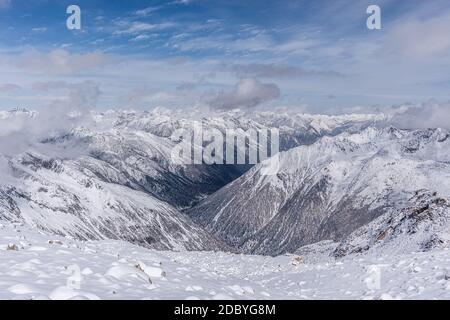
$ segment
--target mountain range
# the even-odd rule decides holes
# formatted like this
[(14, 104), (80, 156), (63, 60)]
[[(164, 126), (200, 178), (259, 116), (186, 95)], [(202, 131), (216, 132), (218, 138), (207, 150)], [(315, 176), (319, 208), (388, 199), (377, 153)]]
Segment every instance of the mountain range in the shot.
[[(334, 116), (268, 112), (247, 113), (236, 111), (217, 114), (208, 114), (155, 110), (151, 112), (124, 111), (92, 112), (86, 121), (59, 132), (50, 131), (46, 137), (30, 143), (26, 151), (13, 154), (0, 152), (0, 220), (19, 222), (43, 231), (84, 240), (118, 239), (160, 250), (192, 250), (229, 251), (254, 254), (275, 255), (296, 251), (303, 247), (326, 241), (335, 243), (333, 255), (340, 256), (381, 246), (378, 239), (399, 239), (413, 220), (401, 218), (420, 207), (419, 221), (427, 221), (436, 228), (430, 217), (438, 217), (442, 227), (422, 238), (417, 248), (422, 249), (445, 242), (446, 214), (445, 204), (450, 193), (449, 133), (443, 129), (403, 130), (390, 126), (388, 117), (381, 115), (350, 115)], [(171, 137), (175, 130), (197, 128), (199, 123), (204, 130), (259, 129), (279, 128), (281, 153), (258, 165), (197, 165), (175, 164), (171, 161), (171, 152), (177, 142)], [(36, 113), (24, 110), (0, 113), (0, 120), (5, 121), (19, 116), (33, 118)], [(262, 168), (274, 161), (279, 161), (279, 169), (275, 175), (263, 175)]]

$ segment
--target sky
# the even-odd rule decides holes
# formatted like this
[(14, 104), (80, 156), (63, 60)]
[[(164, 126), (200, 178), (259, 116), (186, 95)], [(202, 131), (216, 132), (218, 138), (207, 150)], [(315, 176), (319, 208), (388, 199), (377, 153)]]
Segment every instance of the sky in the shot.
[[(252, 110), (258, 109), (289, 108), (315, 113), (334, 113), (363, 112), (409, 103), (450, 100), (450, 2), (446, 0), (359, 0), (236, 1), (224, 0), (121, 1), (117, 0), (0, 0), (0, 111), (15, 108), (40, 109), (68, 102), (87, 109), (149, 109), (157, 107), (177, 108), (203, 106), (221, 110), (238, 108)], [(373, 4), (381, 8), (382, 30), (369, 30), (366, 25), (368, 6)], [(81, 30), (68, 30), (66, 8), (73, 3), (81, 8)]]

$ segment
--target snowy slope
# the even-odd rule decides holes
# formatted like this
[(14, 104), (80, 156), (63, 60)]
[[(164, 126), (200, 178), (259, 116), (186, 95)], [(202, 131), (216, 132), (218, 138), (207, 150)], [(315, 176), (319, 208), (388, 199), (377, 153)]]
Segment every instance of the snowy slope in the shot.
[(257, 166), (241, 177), (209, 197), (189, 212), (194, 220), (222, 240), (244, 252), (275, 255), (285, 252), (294, 252), (298, 247), (325, 240), (341, 240), (355, 230), (390, 210), (403, 208), (414, 193), (422, 189), (448, 196), (450, 192), (450, 143), (449, 134), (442, 130), (404, 131), (391, 128), (381, 129), (369, 128), (357, 133), (344, 133), (335, 137), (325, 137), (313, 145), (295, 148), (281, 154), (279, 174), (268, 176), (262, 175), (261, 166)]
[(2, 159), (2, 163), (7, 161), (8, 175), (3, 171), (5, 185), (0, 187), (0, 220), (17, 221), (55, 234), (68, 235), (81, 239), (121, 239), (158, 249), (172, 249), (176, 250), (191, 249), (203, 250), (220, 248), (217, 242), (202, 230), (194, 225), (187, 217), (171, 206), (143, 192), (134, 190), (118, 184), (104, 182), (85, 167), (74, 161), (58, 161), (35, 153), (8, 160)]
[(368, 255), (304, 264), (300, 256), (282, 256), (276, 257), (235, 255), (226, 253), (196, 252), (175, 253), (149, 250), (126, 242), (110, 240), (82, 242), (38, 232), (21, 225), (1, 224), (0, 229), (0, 299), (450, 299), (450, 257), (448, 249), (436, 249), (431, 252), (381, 256)]
[(197, 166), (181, 165), (174, 165), (171, 159), (171, 153), (176, 143), (168, 138), (160, 137), (148, 132), (125, 128), (119, 129), (115, 128), (104, 130), (82, 128), (74, 131), (71, 135), (66, 136), (63, 141), (58, 140), (49, 142), (52, 146), (68, 145), (66, 144), (79, 146), (81, 140), (86, 149), (76, 159), (81, 169), (87, 169), (93, 173), (100, 179), (109, 183), (119, 184), (133, 189), (147, 193), (178, 208), (187, 207), (198, 198), (211, 193), (239, 176), (241, 172), (236, 172), (231, 169), (225, 170), (219, 166), (213, 166), (201, 165)]

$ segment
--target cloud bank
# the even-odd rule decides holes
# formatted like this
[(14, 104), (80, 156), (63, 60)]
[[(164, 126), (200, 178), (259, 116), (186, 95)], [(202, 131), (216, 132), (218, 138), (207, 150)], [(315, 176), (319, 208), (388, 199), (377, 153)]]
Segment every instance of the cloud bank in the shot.
[(395, 126), (400, 128), (413, 129), (442, 128), (450, 130), (450, 102), (441, 103), (434, 100), (429, 101), (418, 105), (409, 105), (398, 108), (394, 108), (393, 110), (398, 109), (392, 119), (392, 124)]
[[(73, 129), (80, 125), (89, 125), (91, 119), (90, 114), (90, 110), (94, 109), (101, 92), (97, 84), (92, 82), (70, 83), (60, 81), (56, 82), (50, 82), (34, 83), (35, 90), (49, 91), (68, 91), (68, 99), (56, 100), (52, 103), (36, 112), (31, 112), (17, 111), (12, 114), (4, 112), (0, 114), (0, 155), (7, 156), (13, 156), (25, 152), (33, 150), (36, 145), (40, 144), (40, 151), (47, 149), (41, 144), (44, 140), (69, 133)], [(61, 157), (70, 154), (79, 153), (83, 146), (75, 144), (71, 150), (58, 150), (57, 155)]]

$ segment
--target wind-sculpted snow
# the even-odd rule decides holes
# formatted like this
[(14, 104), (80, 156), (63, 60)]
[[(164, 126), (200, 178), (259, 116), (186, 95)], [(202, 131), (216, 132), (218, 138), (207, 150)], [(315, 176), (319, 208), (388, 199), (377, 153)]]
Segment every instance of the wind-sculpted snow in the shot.
[(209, 197), (190, 211), (191, 218), (222, 240), (243, 252), (275, 255), (285, 252), (293, 252), (299, 247), (324, 240), (340, 241), (358, 228), (370, 222), (384, 213), (403, 208), (414, 193), (422, 189), (448, 196), (450, 192), (450, 144), (449, 134), (443, 130), (402, 131), (393, 128), (381, 129), (369, 128), (359, 133), (345, 133), (335, 137), (325, 137), (312, 145), (295, 148), (281, 154), (279, 174), (271, 176), (261, 175), (261, 166), (255, 167), (241, 177)]
[(89, 241), (80, 241), (36, 231), (20, 224), (0, 223), (0, 299), (38, 300), (43, 299), (61, 300), (132, 299), (249, 299), (253, 300), (292, 299), (450, 299), (450, 258), (448, 249), (436, 249), (430, 252), (375, 256), (369, 254), (355, 258), (353, 256), (310, 263), (308, 257), (283, 255), (278, 257), (237, 255), (223, 252), (182, 252), (156, 251), (115, 240)]

